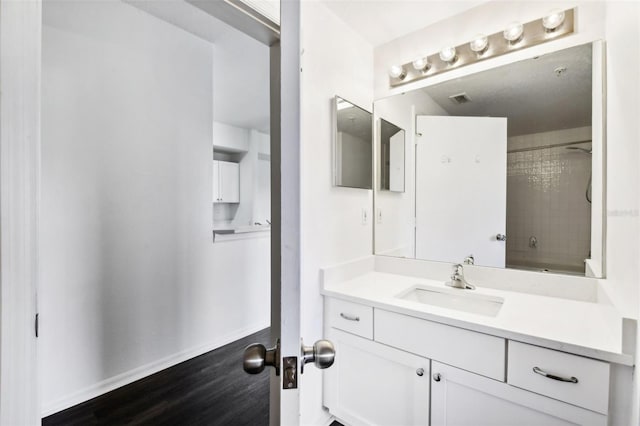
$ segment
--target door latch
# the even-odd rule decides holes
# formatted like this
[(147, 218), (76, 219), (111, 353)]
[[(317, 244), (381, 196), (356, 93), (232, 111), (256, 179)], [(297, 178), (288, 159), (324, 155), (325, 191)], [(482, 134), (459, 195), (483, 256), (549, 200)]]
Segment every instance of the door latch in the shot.
[[(258, 374), (265, 370), (265, 366), (271, 366), (275, 368), (276, 375), (280, 376), (280, 341), (278, 340), (275, 347), (268, 349), (263, 344), (254, 344), (250, 345), (245, 349), (243, 359), (243, 367), (245, 371), (250, 374)], [(324, 369), (329, 367), (333, 364), (335, 357), (335, 349), (332, 343), (326, 340), (319, 340), (312, 346), (305, 346), (301, 343), (301, 369), (300, 373), (304, 373), (304, 365), (311, 362), (319, 369)], [(283, 378), (282, 383), (283, 389), (298, 389), (298, 357), (296, 356), (282, 358)]]
[(298, 380), (297, 379), (297, 357), (284, 357), (283, 360), (283, 367), (284, 371), (283, 378), (283, 389), (296, 389)]

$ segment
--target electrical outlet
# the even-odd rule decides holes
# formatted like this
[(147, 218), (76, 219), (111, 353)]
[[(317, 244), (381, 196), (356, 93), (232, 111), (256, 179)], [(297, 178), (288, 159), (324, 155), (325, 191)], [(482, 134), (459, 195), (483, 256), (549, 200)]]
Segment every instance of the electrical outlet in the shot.
[(377, 224), (382, 224), (383, 219), (382, 218), (382, 209), (380, 208), (378, 208), (376, 214), (376, 218)]
[(366, 208), (362, 208), (361, 217), (362, 225), (367, 225), (368, 223), (368, 209)]

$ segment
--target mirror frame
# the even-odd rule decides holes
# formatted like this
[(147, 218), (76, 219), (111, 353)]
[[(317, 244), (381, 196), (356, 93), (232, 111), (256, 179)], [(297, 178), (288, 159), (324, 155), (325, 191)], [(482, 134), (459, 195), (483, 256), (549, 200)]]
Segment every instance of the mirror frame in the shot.
[[(374, 99), (373, 106), (373, 118), (375, 123), (382, 118), (377, 111), (376, 102), (435, 85), (474, 74), (497, 69), (544, 54), (548, 54), (583, 45), (590, 44), (592, 48), (592, 178), (591, 238), (591, 257), (585, 260), (585, 275), (570, 275), (557, 272), (547, 272), (504, 267), (504, 270), (529, 272), (545, 275), (571, 276), (577, 278), (606, 278), (606, 197), (607, 193), (606, 140), (606, 42), (601, 39), (588, 41), (582, 40), (576, 43), (556, 45), (554, 42), (544, 46), (543, 51), (523, 56), (517, 55), (509, 62), (487, 60), (484, 65), (492, 64), (478, 69), (471, 67), (438, 78), (422, 80), (408, 88), (390, 90), (389, 95)], [(373, 179), (377, 184), (379, 177), (377, 167), (379, 161), (378, 148), (379, 141), (378, 134), (374, 132), (374, 158)], [(377, 256), (391, 256), (378, 249), (376, 238), (378, 223), (373, 221), (373, 254)], [(379, 188), (373, 190), (373, 212), (377, 211)], [(425, 259), (415, 259), (415, 248), (411, 259), (423, 262), (448, 263), (454, 264), (456, 262), (442, 262)], [(415, 144), (409, 144), (409, 149), (415, 150)], [(407, 154), (405, 149), (405, 177), (406, 175), (406, 158)], [(415, 194), (412, 203), (415, 212)], [(415, 118), (412, 130), (415, 134)], [(499, 269), (481, 265), (474, 266)]]

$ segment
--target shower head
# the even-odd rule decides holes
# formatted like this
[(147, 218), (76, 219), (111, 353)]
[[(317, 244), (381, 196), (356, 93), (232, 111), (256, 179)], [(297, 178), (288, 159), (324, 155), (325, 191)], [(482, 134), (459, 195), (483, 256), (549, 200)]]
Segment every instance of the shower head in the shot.
[(583, 147), (567, 146), (569, 147), (565, 147), (565, 149), (575, 151), (580, 151), (587, 154), (592, 154), (592, 149), (582, 148)]

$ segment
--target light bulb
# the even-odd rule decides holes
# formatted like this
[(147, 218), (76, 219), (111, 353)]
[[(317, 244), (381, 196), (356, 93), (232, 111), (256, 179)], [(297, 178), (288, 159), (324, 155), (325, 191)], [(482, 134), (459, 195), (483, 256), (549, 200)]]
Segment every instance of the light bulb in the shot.
[(558, 9), (554, 9), (547, 14), (542, 20), (542, 23), (545, 29), (549, 31), (553, 31), (559, 27), (564, 22), (565, 16), (564, 11)]
[(418, 71), (426, 71), (430, 66), (430, 65), (426, 57), (420, 57), (422, 58), (415, 59), (412, 63), (414, 69)]
[(456, 51), (455, 47), (445, 47), (440, 51), (439, 55), (440, 59), (444, 61), (445, 62), (451, 63), (455, 62), (456, 58)]
[(513, 22), (507, 26), (503, 33), (504, 38), (510, 42), (514, 43), (520, 40), (523, 34), (524, 29), (522, 24), (518, 22)]
[(399, 65), (392, 65), (389, 69), (389, 76), (393, 78), (400, 79), (404, 79), (406, 75), (406, 73), (403, 66)]
[(483, 52), (487, 49), (488, 45), (488, 37), (482, 34), (478, 34), (475, 39), (471, 41), (469, 45), (471, 50), (474, 52), (478, 53), (482, 53)]

